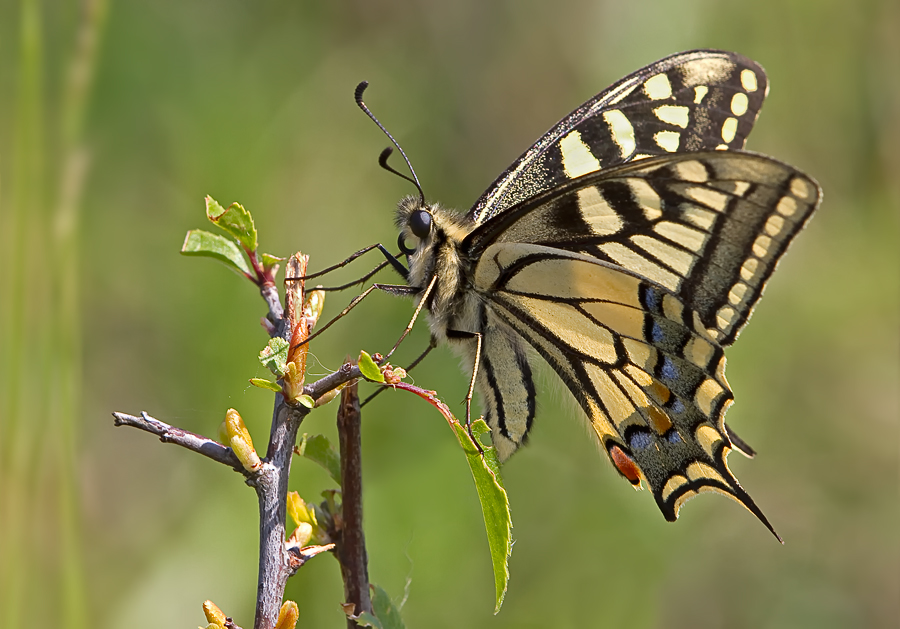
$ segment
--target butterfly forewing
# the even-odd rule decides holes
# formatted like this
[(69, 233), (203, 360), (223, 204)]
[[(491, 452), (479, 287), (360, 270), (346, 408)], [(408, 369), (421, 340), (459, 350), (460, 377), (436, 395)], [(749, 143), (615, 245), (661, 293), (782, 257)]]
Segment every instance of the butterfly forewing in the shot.
[(657, 157), (587, 175), (500, 214), (471, 233), (466, 242), (473, 257), (494, 242), (528, 242), (586, 254), (636, 273), (677, 294), (686, 307), (696, 312), (710, 334), (723, 346), (731, 343), (746, 322), (776, 264), (817, 205), (821, 193), (814, 181), (791, 167), (766, 157), (744, 152), (714, 151)]
[(643, 157), (678, 152), (717, 149), (741, 149), (755, 122), (768, 88), (765, 72), (758, 64), (738, 54), (723, 51), (696, 50), (667, 57), (628, 76), (588, 101), (554, 126), (492, 184), (468, 213), (469, 218), (480, 223), (525, 200), (564, 184), (571, 179)]

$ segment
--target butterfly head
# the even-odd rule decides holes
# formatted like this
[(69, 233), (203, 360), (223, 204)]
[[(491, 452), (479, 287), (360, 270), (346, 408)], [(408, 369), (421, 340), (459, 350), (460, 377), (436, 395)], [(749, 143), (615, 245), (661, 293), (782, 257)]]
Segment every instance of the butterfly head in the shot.
[(402, 253), (407, 256), (409, 271), (408, 281), (414, 286), (426, 286), (432, 275), (438, 274), (441, 279), (440, 287), (457, 285), (455, 278), (464, 267), (463, 240), (475, 225), (462, 215), (444, 208), (438, 204), (427, 204), (418, 196), (409, 196), (399, 202), (396, 217), (396, 223), (399, 230), (398, 245)]
[(434, 227), (434, 207), (424, 205), (419, 196), (410, 196), (401, 200), (398, 206), (396, 222), (400, 230), (398, 245), (402, 253), (408, 256), (412, 256), (430, 240)]
[(400, 231), (398, 243), (400, 249), (406, 256), (413, 256), (418, 253), (447, 245), (458, 248), (465, 236), (476, 226), (464, 216), (437, 204), (425, 204), (419, 196), (407, 196), (399, 202), (396, 217), (396, 224)]

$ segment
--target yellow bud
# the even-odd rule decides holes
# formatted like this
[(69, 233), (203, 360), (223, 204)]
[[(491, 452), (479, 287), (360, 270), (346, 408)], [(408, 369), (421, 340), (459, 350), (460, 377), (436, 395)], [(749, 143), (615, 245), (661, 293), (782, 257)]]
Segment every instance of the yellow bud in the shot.
[(275, 626), (275, 629), (295, 629), (299, 614), (298, 605), (293, 601), (285, 601), (280, 609), (278, 619)]
[(303, 308), (303, 314), (307, 319), (308, 328), (311, 333), (324, 308), (325, 291), (316, 289), (308, 293)]
[(328, 391), (317, 399), (315, 401), (315, 407), (319, 407), (324, 405), (335, 399), (340, 392), (343, 386)]
[(286, 505), (288, 513), (295, 525), (299, 525), (302, 522), (310, 522), (308, 509), (306, 504), (296, 491), (290, 491), (287, 496), (287, 503)]
[(288, 400), (295, 401), (303, 392), (304, 376), (301, 372), (297, 362), (290, 362), (285, 366), (287, 367), (285, 375), (283, 376), (284, 390)]
[(248, 431), (239, 413), (234, 409), (229, 409), (226, 413), (225, 426), (228, 439), (227, 443), (233, 450), (245, 469), (252, 472), (258, 470), (261, 464), (260, 458), (253, 447), (252, 440)]
[(215, 627), (224, 628), (226, 620), (225, 614), (210, 600), (206, 600), (203, 604), (203, 610), (208, 622)]
[(318, 525), (315, 509), (304, 501), (296, 491), (290, 491), (287, 496), (287, 511), (296, 528), (291, 536), (291, 541), (301, 547), (306, 546), (312, 539), (321, 539), (327, 537)]
[(290, 537), (288, 541), (301, 548), (307, 546), (313, 536), (313, 526), (307, 522), (299, 522)]
[(229, 439), (234, 437), (236, 435), (240, 434), (248, 444), (252, 447), (252, 440), (239, 412), (232, 408), (231, 408), (226, 411), (226, 420), (225, 418), (226, 431)]

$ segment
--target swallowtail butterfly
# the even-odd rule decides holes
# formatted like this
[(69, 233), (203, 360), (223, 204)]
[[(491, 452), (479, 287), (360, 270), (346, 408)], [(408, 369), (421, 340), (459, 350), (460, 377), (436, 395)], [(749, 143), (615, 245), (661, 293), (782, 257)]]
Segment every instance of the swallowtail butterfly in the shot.
[(725, 377), (724, 348), (732, 344), (746, 323), (778, 261), (816, 208), (822, 192), (814, 179), (775, 159), (742, 150), (768, 90), (766, 74), (757, 63), (732, 52), (697, 50), (672, 55), (633, 73), (584, 103), (546, 133), (494, 181), (464, 216), (425, 202), (424, 195), (402, 199), (397, 214), (401, 250), (407, 255), (408, 271), (394, 261), (409, 282), (404, 291), (424, 301), (434, 341), (457, 348), (468, 367), (501, 461), (509, 458), (527, 439), (535, 417), (537, 392), (531, 367), (535, 353), (553, 368), (583, 410), (615, 469), (638, 489), (645, 481), (666, 519), (674, 522), (684, 501), (704, 491), (718, 492), (744, 505), (775, 533), (765, 516), (729, 470), (725, 458), (733, 447), (750, 456), (754, 452), (724, 424), (724, 414), (734, 398)]

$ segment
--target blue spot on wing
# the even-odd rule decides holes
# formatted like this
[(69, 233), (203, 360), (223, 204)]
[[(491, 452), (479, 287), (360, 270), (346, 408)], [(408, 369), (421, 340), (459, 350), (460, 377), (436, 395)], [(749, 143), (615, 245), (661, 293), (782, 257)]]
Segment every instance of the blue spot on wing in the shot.
[(682, 442), (680, 435), (675, 429), (670, 429), (665, 436), (668, 442), (673, 444), (677, 444)]
[(650, 447), (652, 444), (653, 440), (649, 432), (643, 431), (636, 431), (629, 438), (629, 444), (633, 450), (641, 450)]
[(659, 291), (652, 287), (645, 285), (644, 284), (642, 294), (642, 301), (644, 308), (651, 312), (657, 312), (661, 309), (662, 295)]
[(665, 339), (665, 335), (663, 330), (659, 323), (654, 319), (650, 329), (651, 342), (656, 344), (661, 343)]
[(671, 380), (676, 380), (679, 376), (679, 371), (677, 367), (669, 356), (664, 356), (662, 364), (660, 368), (660, 375), (664, 378)]

